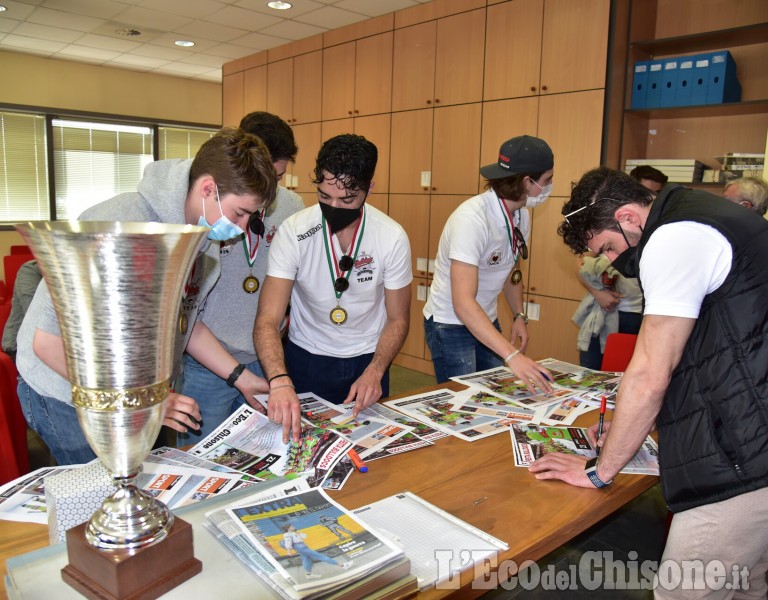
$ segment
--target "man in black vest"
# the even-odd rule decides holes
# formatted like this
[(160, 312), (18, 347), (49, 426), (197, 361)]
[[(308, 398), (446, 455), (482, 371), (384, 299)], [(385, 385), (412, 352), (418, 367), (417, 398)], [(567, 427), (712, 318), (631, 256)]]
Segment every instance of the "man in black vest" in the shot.
[[(588, 251), (606, 255), (624, 276), (638, 278), (644, 293), (644, 317), (633, 358), (621, 383), (612, 425), (603, 437), (599, 462), (552, 452), (529, 468), (538, 479), (559, 479), (581, 487), (606, 487), (635, 453), (654, 426), (659, 434), (661, 481), (665, 499), (675, 514), (662, 560), (701, 560), (704, 566), (718, 560), (729, 583), (733, 572), (748, 573), (749, 598), (766, 598), (768, 561), (768, 299), (768, 221), (708, 193), (668, 184), (656, 198), (631, 176), (601, 167), (585, 174), (562, 209), (565, 219), (557, 231), (576, 254)], [(683, 571), (683, 582), (670, 591), (657, 584), (655, 598), (730, 598), (733, 592), (714, 578)], [(701, 583), (706, 589), (684, 589)]]

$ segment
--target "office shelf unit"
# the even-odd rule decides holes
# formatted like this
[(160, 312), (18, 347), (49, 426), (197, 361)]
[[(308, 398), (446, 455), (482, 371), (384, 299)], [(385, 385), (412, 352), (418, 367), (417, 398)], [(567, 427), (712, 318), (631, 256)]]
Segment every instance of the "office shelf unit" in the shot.
[[(612, 89), (615, 94), (623, 92), (621, 107), (617, 101), (606, 114), (605, 162), (611, 166), (622, 169), (627, 158), (695, 158), (711, 168), (720, 168), (716, 158), (727, 152), (744, 152), (761, 153), (765, 151), (768, 126), (768, 79), (764, 60), (768, 53), (768, 4), (759, 0), (746, 0), (735, 5), (730, 2), (715, 0), (703, 3), (692, 0), (651, 0), (632, 3), (620, 18), (626, 19), (622, 25), (628, 33), (626, 39), (617, 41), (613, 49), (617, 57), (626, 59), (622, 73), (623, 91), (615, 81)], [(717, 50), (730, 50), (736, 62), (738, 77), (742, 87), (742, 100), (734, 103), (645, 109), (630, 109), (633, 65), (636, 61), (695, 54)], [(719, 194), (721, 185), (696, 183), (697, 187)], [(622, 70), (615, 66), (613, 75)]]

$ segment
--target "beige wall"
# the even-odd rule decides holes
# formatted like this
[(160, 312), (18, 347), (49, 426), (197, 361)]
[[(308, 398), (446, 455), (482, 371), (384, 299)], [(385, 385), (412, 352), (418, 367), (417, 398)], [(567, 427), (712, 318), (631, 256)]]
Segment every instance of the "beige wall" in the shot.
[[(0, 88), (0, 103), (67, 111), (80, 111), (141, 118), (156, 121), (174, 121), (217, 126), (221, 124), (222, 104), (221, 84), (50, 59), (17, 53), (0, 52), (0, 70), (4, 82)], [(11, 245), (24, 243), (15, 231), (0, 231), (0, 256), (7, 255)], [(0, 279), (4, 279), (4, 269), (0, 260)]]
[(144, 118), (155, 120), (177, 121), (218, 126), (221, 122), (221, 84), (173, 77), (37, 57), (25, 54), (0, 52), (0, 71), (3, 75), (3, 84), (0, 88), (0, 104), (14, 104), (64, 110), (83, 111)]

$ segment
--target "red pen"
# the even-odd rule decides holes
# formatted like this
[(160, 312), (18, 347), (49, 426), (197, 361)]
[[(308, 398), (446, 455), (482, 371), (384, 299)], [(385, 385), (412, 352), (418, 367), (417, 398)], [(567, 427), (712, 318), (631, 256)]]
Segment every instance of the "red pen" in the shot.
[[(606, 397), (604, 394), (601, 398), (601, 402), (599, 419), (597, 433), (597, 440), (599, 440), (603, 433), (604, 425), (604, 420), (606, 408)], [(596, 450), (596, 456), (599, 456), (601, 448), (598, 444)]]
[(356, 469), (362, 473), (366, 473), (368, 470), (368, 468), (354, 449), (350, 449), (348, 452), (349, 457)]

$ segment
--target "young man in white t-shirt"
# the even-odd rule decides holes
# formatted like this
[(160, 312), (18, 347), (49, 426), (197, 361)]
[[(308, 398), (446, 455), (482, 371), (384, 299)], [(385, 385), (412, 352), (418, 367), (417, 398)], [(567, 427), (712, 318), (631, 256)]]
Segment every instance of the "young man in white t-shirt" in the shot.
[[(534, 207), (547, 199), (552, 187), (554, 159), (551, 149), (544, 140), (526, 135), (509, 139), (501, 145), (497, 162), (483, 167), (480, 172), (487, 180), (486, 191), (464, 202), (449, 218), (440, 237), (434, 277), (428, 300), (423, 311), (425, 336), (432, 358), (438, 384), (452, 377), (506, 365), (533, 390), (535, 385), (548, 393), (552, 390), (546, 370), (523, 354), (528, 344), (527, 317), (524, 311), (520, 262), (528, 256), (527, 244), (530, 233), (530, 216), (526, 207)], [(497, 298), (503, 292), (514, 314), (512, 330), (508, 336), (503, 335), (497, 319)]]
[[(702, 570), (683, 569), (680, 585), (655, 587), (655, 598), (733, 598), (734, 585), (749, 585), (749, 598), (766, 597), (768, 561), (768, 422), (768, 263), (768, 223), (761, 217), (705, 192), (668, 184), (657, 197), (627, 175), (604, 167), (585, 173), (562, 210), (565, 218), (558, 231), (573, 251), (605, 254), (624, 277), (638, 277), (645, 296), (644, 315), (635, 351), (619, 388), (614, 417), (601, 440), (600, 460), (550, 454), (538, 460), (529, 468), (540, 479), (560, 479), (576, 486), (601, 488), (609, 485), (654, 427), (658, 430), (662, 490), (674, 515), (662, 561), (701, 561)], [(703, 578), (713, 563), (725, 574), (744, 573), (726, 585), (721, 578)]]
[[(283, 425), (283, 437), (286, 442), (290, 430), (297, 441), (300, 431), (300, 412), (297, 393), (312, 392), (334, 403), (354, 403), (354, 414), (388, 394), (388, 367), (404, 343), (409, 325), (412, 272), (409, 241), (402, 227), (382, 212), (365, 203), (377, 162), (376, 146), (361, 136), (346, 134), (326, 140), (318, 154), (315, 172), (319, 203), (285, 219), (274, 238), (254, 328), (254, 339), (259, 359), (270, 386), (268, 412), (269, 418)], [(278, 332), (290, 300), (291, 310), (289, 336), (284, 349)]]

